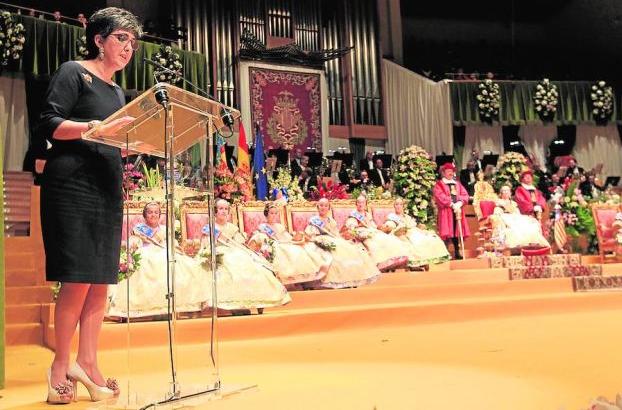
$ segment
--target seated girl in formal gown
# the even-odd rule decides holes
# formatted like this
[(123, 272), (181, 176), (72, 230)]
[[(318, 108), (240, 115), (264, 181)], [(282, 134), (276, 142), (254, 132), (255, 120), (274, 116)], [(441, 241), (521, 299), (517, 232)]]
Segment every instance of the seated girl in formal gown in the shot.
[(505, 185), (501, 187), (499, 197), (496, 201), (494, 212), (491, 218), (493, 232), (492, 237), (493, 242), (503, 247), (512, 248), (534, 245), (546, 247), (550, 246), (547, 240), (543, 236), (540, 222), (532, 216), (521, 214), (518, 206), (516, 202), (512, 200), (512, 192), (510, 186)]
[(404, 207), (404, 200), (401, 198), (397, 198), (394, 203), (394, 213), (389, 213), (383, 226), (384, 230), (389, 232), (411, 246), (411, 258), (408, 265), (414, 267), (439, 263), (449, 260), (450, 256), (445, 244), (439, 236), (434, 231), (421, 229), (418, 227), (414, 218), (406, 213)]
[[(166, 235), (166, 226), (159, 224), (161, 213), (160, 205), (154, 201), (145, 205), (143, 212), (144, 222), (136, 225), (128, 241), (130, 250), (136, 249), (140, 257), (140, 266), (129, 278), (109, 287), (109, 307), (107, 317), (128, 317), (128, 284), (129, 286), (129, 314), (131, 318), (166, 314), (168, 310), (167, 289)], [(211, 298), (211, 274), (199, 261), (176, 251), (175, 258), (175, 300), (177, 312), (193, 312), (200, 311)]]
[(259, 249), (263, 246), (270, 246), (272, 253), (272, 264), (278, 279), (285, 285), (292, 285), (302, 283), (318, 281), (325, 277), (332, 260), (332, 255), (322, 251), (313, 241), (307, 242), (302, 234), (298, 234), (295, 238), (288, 233), (284, 225), (280, 223), (281, 205), (274, 202), (266, 202), (264, 213), (268, 222), (260, 224), (249, 240), (249, 245), (255, 249)]
[(318, 215), (311, 218), (305, 230), (305, 234), (321, 248), (323, 252), (331, 254), (332, 260), (325, 276), (315, 284), (317, 288), (343, 288), (360, 286), (374, 282), (378, 279), (380, 272), (375, 264), (365, 250), (353, 243), (340, 237), (336, 222), (330, 215), (330, 203), (328, 199), (322, 198), (317, 202)]
[(367, 198), (364, 196), (359, 196), (356, 201), (356, 210), (351, 213), (344, 226), (347, 230), (347, 234), (352, 236), (354, 240), (363, 244), (378, 267), (382, 271), (393, 269), (406, 266), (410, 257), (415, 257), (412, 254), (412, 248), (405, 243), (394, 236), (386, 234), (378, 229), (371, 215), (367, 210)]
[[(214, 235), (216, 239), (216, 252), (222, 255), (222, 261), (217, 270), (218, 307), (222, 309), (234, 310), (255, 308), (260, 309), (267, 307), (279, 306), (288, 303), (291, 299), (284, 286), (276, 278), (272, 264), (264, 258), (246, 246), (244, 237), (236, 225), (229, 222), (230, 204), (225, 200), (220, 199), (216, 201), (215, 226)], [(201, 249), (198, 254), (204, 254), (210, 247), (209, 237), (210, 229), (207, 224), (202, 230)]]

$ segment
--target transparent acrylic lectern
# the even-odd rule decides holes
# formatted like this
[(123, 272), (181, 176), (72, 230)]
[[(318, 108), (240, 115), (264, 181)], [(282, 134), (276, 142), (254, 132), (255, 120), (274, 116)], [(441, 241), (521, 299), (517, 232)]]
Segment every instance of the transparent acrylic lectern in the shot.
[[(139, 322), (129, 313), (134, 310), (130, 296), (131, 280), (124, 281), (126, 286), (118, 286), (117, 292), (126, 292), (127, 314), (122, 323), (104, 325), (120, 327), (109, 333), (127, 339), (127, 377), (118, 374), (121, 390), (119, 398), (99, 404), (98, 408), (130, 408), (134, 409), (172, 408), (214, 393), (218, 393), (221, 388), (218, 365), (218, 356), (216, 327), (217, 311), (216, 265), (213, 232), (210, 232), (211, 259), (205, 273), (210, 276), (206, 281), (211, 284), (211, 298), (207, 301), (212, 313), (206, 318), (187, 320), (182, 331), (177, 317), (177, 304), (175, 267), (177, 257), (175, 243), (174, 183), (171, 178), (166, 178), (166, 250), (163, 254), (162, 264), (166, 263), (166, 293), (157, 297), (164, 298), (167, 309), (166, 314), (148, 322), (143, 319)], [(165, 83), (158, 83), (84, 135), (84, 139), (118, 147), (128, 152), (155, 155), (166, 159), (166, 175), (173, 176), (175, 156), (204, 138), (208, 138), (208, 190), (209, 226), (214, 226), (213, 181), (213, 133), (227, 126), (240, 116), (239, 112), (220, 103)], [(100, 136), (100, 127), (126, 115), (135, 119), (114, 135)], [(185, 341), (182, 349), (180, 340)]]

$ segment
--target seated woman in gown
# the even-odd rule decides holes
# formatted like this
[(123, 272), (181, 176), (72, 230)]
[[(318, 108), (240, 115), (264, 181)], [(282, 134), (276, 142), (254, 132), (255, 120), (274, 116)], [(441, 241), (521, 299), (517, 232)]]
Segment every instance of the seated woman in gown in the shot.
[[(167, 289), (166, 234), (166, 226), (159, 224), (161, 212), (160, 205), (154, 201), (145, 205), (143, 212), (144, 223), (140, 223), (135, 226), (128, 241), (130, 251), (136, 249), (140, 257), (140, 266), (129, 278), (121, 281), (117, 284), (109, 287), (109, 307), (107, 317), (128, 317), (127, 288), (129, 284), (129, 318), (167, 314), (168, 310)], [(180, 253), (176, 253), (175, 276), (175, 299), (177, 312), (193, 312), (200, 311), (211, 298), (211, 274), (197, 260)]]
[(260, 224), (249, 240), (249, 245), (255, 249), (260, 249), (262, 245), (271, 247), (272, 253), (272, 264), (278, 279), (286, 286), (321, 280), (326, 274), (332, 260), (332, 255), (322, 251), (314, 242), (305, 242), (301, 234), (295, 238), (288, 233), (284, 225), (280, 223), (280, 204), (273, 202), (267, 202), (263, 210), (268, 222)]
[(516, 202), (512, 200), (511, 186), (503, 185), (500, 190), (499, 199), (496, 200), (494, 212), (491, 218), (493, 232), (492, 237), (492, 241), (501, 247), (514, 248), (535, 245), (546, 247), (550, 246), (548, 242), (543, 236), (540, 223), (535, 217), (521, 214), (518, 206)]
[[(222, 254), (222, 262), (218, 268), (217, 273), (218, 308), (229, 310), (235, 310), (255, 308), (260, 309), (282, 305), (288, 303), (291, 299), (284, 286), (275, 278), (274, 269), (270, 263), (245, 245), (245, 238), (236, 226), (229, 222), (230, 205), (225, 199), (216, 200), (215, 227), (216, 251)], [(209, 238), (209, 228), (207, 224), (203, 229), (200, 254), (210, 247)]]
[(371, 215), (367, 210), (367, 197), (360, 195), (356, 201), (356, 211), (352, 212), (346, 221), (344, 227), (348, 230), (346, 234), (352, 237), (363, 244), (380, 270), (384, 271), (401, 267), (406, 266), (410, 257), (414, 257), (411, 247), (393, 235), (389, 235), (379, 230), (376, 225)]
[(401, 198), (397, 198), (394, 203), (394, 208), (395, 212), (388, 214), (385, 222), (383, 226), (384, 230), (389, 232), (408, 244), (412, 245), (411, 252), (412, 256), (408, 266), (414, 267), (445, 262), (450, 259), (450, 255), (442, 239), (433, 231), (418, 228), (415, 219), (404, 212), (404, 200)]
[(330, 203), (328, 199), (322, 198), (317, 202), (318, 216), (311, 217), (304, 233), (321, 248), (333, 257), (325, 277), (315, 284), (319, 288), (339, 288), (356, 287), (375, 282), (381, 273), (366, 251), (354, 244), (340, 237), (336, 222), (330, 215)]

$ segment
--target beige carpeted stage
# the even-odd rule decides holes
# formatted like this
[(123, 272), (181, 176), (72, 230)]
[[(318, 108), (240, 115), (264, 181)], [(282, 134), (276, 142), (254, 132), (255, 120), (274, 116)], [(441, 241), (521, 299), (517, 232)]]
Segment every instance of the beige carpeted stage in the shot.
[[(376, 285), (358, 289), (293, 292), (291, 305), (259, 315), (221, 318), (219, 322), (221, 376), (225, 388), (258, 384), (257, 388), (219, 400), (186, 408), (231, 409), (567, 409), (586, 409), (591, 399), (602, 394), (611, 398), (622, 388), (619, 375), (622, 359), (618, 353), (622, 329), (619, 324), (622, 313), (622, 292), (574, 293), (570, 278), (509, 280), (507, 269), (482, 269), (480, 260), (442, 264), (427, 272), (399, 272), (386, 274)], [(0, 402), (2, 409), (46, 409), (44, 374), (53, 354), (41, 346), (17, 346), (8, 348), (7, 367), (7, 387)], [(164, 322), (135, 324), (132, 340), (141, 347), (133, 351), (134, 383), (150, 386), (156, 380), (166, 380), (166, 372), (153, 372), (153, 363), (161, 361), (165, 351), (156, 337)], [(107, 375), (118, 375), (125, 387), (127, 353), (123, 349), (125, 325), (110, 323), (103, 326), (101, 366)], [(197, 346), (198, 340), (204, 340), (209, 322), (205, 318), (179, 321), (179, 361), (188, 364), (205, 352), (205, 346)], [(85, 390), (80, 388), (78, 403), (66, 406), (77, 409), (93, 408)], [(622, 264), (610, 264), (603, 267), (604, 275), (620, 273)], [(192, 383), (200, 380), (200, 372), (186, 371), (183, 382)]]

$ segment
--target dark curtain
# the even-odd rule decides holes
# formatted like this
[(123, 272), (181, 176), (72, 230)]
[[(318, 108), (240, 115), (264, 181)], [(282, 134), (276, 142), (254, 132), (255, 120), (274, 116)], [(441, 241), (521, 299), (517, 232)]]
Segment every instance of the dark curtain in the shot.
[(350, 138), (349, 141), (350, 152), (353, 154), (353, 164), (358, 167), (359, 161), (365, 157), (365, 139), (359, 138)]

